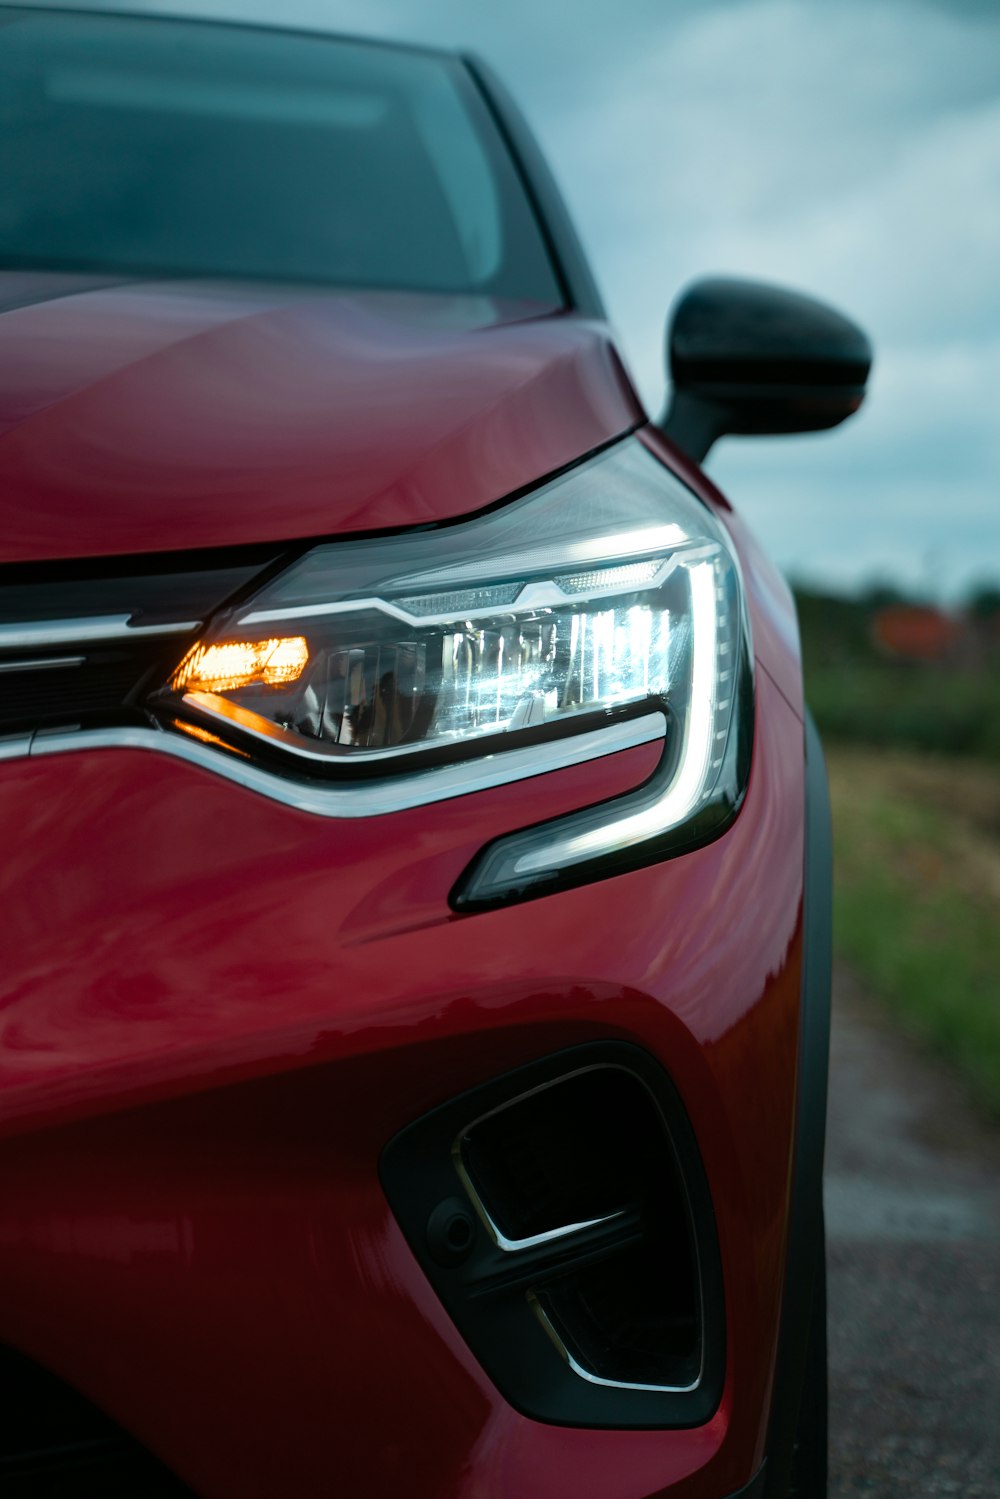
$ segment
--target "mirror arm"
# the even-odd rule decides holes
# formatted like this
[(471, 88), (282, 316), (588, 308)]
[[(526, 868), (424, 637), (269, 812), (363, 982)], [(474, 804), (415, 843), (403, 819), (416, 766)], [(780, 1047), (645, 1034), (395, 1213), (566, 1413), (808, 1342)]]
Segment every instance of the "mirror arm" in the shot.
[(681, 389), (675, 386), (667, 408), (657, 424), (664, 436), (696, 463), (701, 464), (717, 439), (730, 429), (728, 408), (722, 403), (715, 402)]
[(838, 312), (808, 296), (769, 285), (727, 278), (711, 278), (696, 282), (685, 291), (670, 318), (667, 343), (667, 363), (672, 395), (658, 426), (666, 438), (695, 463), (702, 464), (714, 443), (724, 435), (774, 435), (822, 431), (837, 425), (859, 408), (872, 360), (871, 345), (862, 330)]

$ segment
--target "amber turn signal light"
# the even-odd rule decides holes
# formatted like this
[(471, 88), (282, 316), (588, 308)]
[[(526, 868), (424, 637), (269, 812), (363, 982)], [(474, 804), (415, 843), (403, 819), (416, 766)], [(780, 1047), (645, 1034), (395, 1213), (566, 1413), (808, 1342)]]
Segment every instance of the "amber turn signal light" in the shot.
[(256, 641), (227, 641), (193, 647), (178, 667), (171, 681), (173, 690), (223, 692), (253, 685), (277, 686), (294, 682), (302, 673), (309, 659), (308, 643), (303, 636), (296, 636)]

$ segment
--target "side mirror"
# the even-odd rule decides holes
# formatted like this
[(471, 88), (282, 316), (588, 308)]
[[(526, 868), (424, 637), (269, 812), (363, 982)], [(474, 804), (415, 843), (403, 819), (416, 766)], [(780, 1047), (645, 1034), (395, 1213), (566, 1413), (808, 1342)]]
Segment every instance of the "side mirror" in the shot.
[(715, 441), (725, 434), (774, 434), (827, 429), (840, 423), (860, 408), (872, 359), (872, 348), (865, 334), (847, 318), (820, 302), (785, 289), (743, 280), (715, 278), (697, 281), (684, 293), (675, 309), (669, 329), (668, 354), (674, 397), (660, 425), (666, 436), (698, 463), (702, 461)]

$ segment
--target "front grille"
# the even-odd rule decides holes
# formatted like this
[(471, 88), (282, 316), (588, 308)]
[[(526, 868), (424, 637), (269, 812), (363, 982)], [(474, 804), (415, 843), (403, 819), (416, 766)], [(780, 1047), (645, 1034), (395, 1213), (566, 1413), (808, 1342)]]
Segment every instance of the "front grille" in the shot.
[(160, 681), (181, 658), (200, 624), (233, 594), (256, 576), (269, 559), (260, 557), (198, 563), (196, 558), (171, 556), (118, 563), (113, 573), (107, 565), (70, 564), (0, 570), (0, 735), (27, 734), (39, 729), (100, 724), (137, 718), (142, 691)]
[(100, 1410), (64, 1382), (14, 1350), (0, 1346), (0, 1492), (4, 1499), (145, 1499), (193, 1499), (193, 1492)]
[(169, 641), (159, 637), (148, 641), (127, 641), (115, 648), (79, 641), (56, 652), (37, 653), (27, 658), (24, 651), (0, 653), (0, 734), (29, 732), (34, 729), (73, 724), (81, 726), (127, 713), (144, 685), (157, 676), (162, 678), (183, 653), (183, 637)]
[(724, 1321), (719, 1257), (708, 1189), (693, 1135), (677, 1095), (652, 1057), (622, 1042), (578, 1048), (495, 1081), (442, 1107), (402, 1132), (383, 1152), (382, 1180), (393, 1209), (435, 1288), (477, 1357), (510, 1402), (533, 1418), (566, 1424), (627, 1427), (696, 1425), (710, 1418), (720, 1398), (724, 1368)]

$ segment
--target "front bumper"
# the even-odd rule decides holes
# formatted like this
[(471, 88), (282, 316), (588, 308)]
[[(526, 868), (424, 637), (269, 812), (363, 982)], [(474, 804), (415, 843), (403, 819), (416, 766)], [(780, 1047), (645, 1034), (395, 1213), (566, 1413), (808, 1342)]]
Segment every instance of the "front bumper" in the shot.
[[(720, 1496), (744, 1486), (763, 1460), (780, 1304), (794, 1120), (802, 931), (803, 725), (761, 670), (751, 782), (738, 820), (718, 841), (669, 862), (522, 905), (464, 917), (449, 911), (447, 893), (476, 850), (498, 833), (635, 785), (650, 770), (651, 747), (436, 806), (354, 824), (297, 813), (199, 769), (138, 750), (99, 750), (0, 765), (0, 818), (7, 834), (3, 897), (7, 940), (0, 1001), (0, 1242), (0, 1336), (85, 1391), (209, 1499), (342, 1493), (468, 1499), (473, 1495)], [(719, 1409), (703, 1426), (674, 1431), (568, 1428), (528, 1419), (506, 1403), (475, 1360), (422, 1272), (381, 1191), (377, 1163), (387, 1141), (412, 1120), (470, 1087), (571, 1045), (618, 1038), (651, 1052), (673, 1081), (695, 1132), (714, 1203), (726, 1296), (726, 1370)]]

